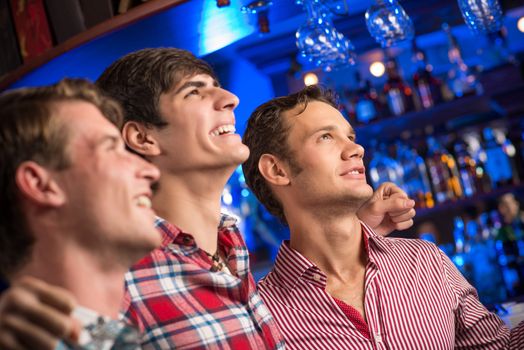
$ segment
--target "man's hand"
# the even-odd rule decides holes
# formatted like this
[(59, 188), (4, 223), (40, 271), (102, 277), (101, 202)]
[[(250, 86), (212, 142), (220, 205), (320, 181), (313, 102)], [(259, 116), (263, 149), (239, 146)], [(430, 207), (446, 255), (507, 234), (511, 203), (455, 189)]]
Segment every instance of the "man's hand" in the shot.
[(39, 349), (46, 350), (53, 350), (57, 346), (59, 339), (66, 338), (77, 341), (80, 331), (80, 326), (70, 315), (74, 308), (76, 303), (72, 295), (67, 291), (30, 277), (25, 277), (13, 285), (0, 296), (0, 349), (5, 350)]
[(361, 206), (357, 213), (358, 217), (380, 235), (385, 236), (396, 230), (404, 230), (410, 228), (413, 224), (413, 218), (416, 213), (414, 208), (415, 204), (414, 200), (409, 199), (406, 193), (393, 183), (386, 182), (380, 185), (371, 198)]

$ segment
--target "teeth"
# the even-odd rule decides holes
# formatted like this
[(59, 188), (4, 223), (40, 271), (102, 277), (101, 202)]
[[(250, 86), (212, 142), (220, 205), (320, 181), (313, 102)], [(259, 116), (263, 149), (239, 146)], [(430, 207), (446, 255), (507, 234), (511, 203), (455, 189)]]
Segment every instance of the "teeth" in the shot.
[(211, 132), (210, 134), (214, 136), (218, 136), (220, 135), (234, 133), (236, 130), (235, 126), (231, 124), (226, 124), (228, 125), (223, 125), (218, 127), (212, 131)]
[(152, 207), (152, 203), (150, 198), (144, 195), (142, 195), (137, 198), (137, 205), (141, 207), (150, 208)]

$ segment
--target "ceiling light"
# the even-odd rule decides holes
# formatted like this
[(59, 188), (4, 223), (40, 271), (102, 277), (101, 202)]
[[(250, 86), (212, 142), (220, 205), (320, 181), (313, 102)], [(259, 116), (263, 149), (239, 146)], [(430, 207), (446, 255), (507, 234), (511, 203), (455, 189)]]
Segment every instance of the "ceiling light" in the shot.
[(379, 61), (378, 61), (371, 63), (369, 70), (372, 75), (376, 77), (380, 77), (384, 74), (385, 70), (385, 67), (383, 63)]
[(522, 17), (518, 20), (517, 24), (517, 28), (518, 26), (519, 31), (524, 33), (524, 17)]
[(314, 85), (318, 83), (318, 78), (316, 74), (311, 72), (309, 73), (307, 73), (304, 77), (304, 84), (307, 86)]

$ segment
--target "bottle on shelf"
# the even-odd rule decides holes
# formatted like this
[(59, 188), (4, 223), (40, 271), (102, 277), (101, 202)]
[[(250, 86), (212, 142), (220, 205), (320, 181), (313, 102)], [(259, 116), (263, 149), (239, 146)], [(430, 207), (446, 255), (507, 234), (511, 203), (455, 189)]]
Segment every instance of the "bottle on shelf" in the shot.
[(356, 126), (358, 123), (356, 116), (355, 107), (353, 101), (353, 93), (345, 86), (339, 94), (339, 110), (346, 118), (352, 126)]
[(498, 262), (502, 270), (505, 284), (509, 297), (514, 297), (524, 293), (523, 267), (519, 260), (519, 252), (518, 241), (514, 231), (511, 225), (501, 225), (497, 233), (496, 242), (496, 247)]
[(415, 103), (413, 91), (409, 85), (405, 83), (399, 71), (398, 65), (394, 57), (386, 53), (386, 68), (387, 80), (384, 86), (383, 90), (386, 97), (388, 106), (391, 114), (394, 116), (398, 116), (411, 111), (415, 111)]
[(496, 60), (499, 65), (510, 63), (511, 64), (517, 65), (518, 61), (509, 48), (507, 38), (507, 28), (503, 25), (498, 31), (492, 32), (487, 34), (488, 42), (490, 47), (487, 51), (496, 55)]
[(466, 232), (469, 248), (469, 261), (471, 261), (471, 274), (472, 282), (479, 293), (479, 297), (484, 304), (490, 304), (499, 303), (505, 301), (507, 297), (501, 270), (497, 262), (497, 257), (494, 238), (490, 236), (487, 224), (488, 213), (482, 213), (475, 219), (469, 220), (466, 224)]
[(378, 96), (375, 89), (371, 87), (371, 82), (368, 80), (363, 80), (361, 76), (360, 72), (356, 71), (355, 76), (356, 81), (358, 85), (358, 89), (354, 95), (353, 102), (354, 110), (355, 108), (356, 119), (359, 124), (367, 124), (370, 122), (379, 118), (379, 110), (377, 107), (379, 103), (378, 100)]
[(453, 235), (455, 246), (454, 252), (450, 258), (453, 262), (457, 268), (462, 274), (465, 278), (471, 281), (470, 270), (471, 265), (468, 259), (467, 251), (465, 251), (466, 247), (465, 227), (463, 219), (459, 216), (456, 216), (454, 219)]
[(462, 138), (458, 137), (454, 144), (454, 153), (456, 157), (459, 173), (465, 196), (468, 197), (478, 193), (488, 193), (491, 189), (488, 175), (479, 162), (478, 164), (468, 150), (468, 145)]
[(515, 185), (519, 183), (519, 180), (514, 158), (516, 154), (516, 150), (513, 144), (507, 139), (503, 133), (499, 131), (497, 134), (500, 141), (498, 141), (493, 128), (487, 127), (483, 129), (485, 157), (485, 167), (490, 176), (492, 187), (497, 188), (509, 185)]
[(453, 156), (437, 141), (435, 137), (430, 136), (427, 139), (428, 152), (426, 158), (426, 162), (429, 176), (433, 189), (433, 193), (437, 203), (442, 203), (451, 200), (455, 200), (463, 197), (463, 189), (459, 177), (460, 176), (458, 171), (457, 164)]
[(396, 145), (397, 153), (397, 158), (403, 170), (403, 180), (405, 187), (405, 189), (409, 197), (415, 200), (417, 208), (432, 208), (435, 204), (431, 190), (431, 187), (427, 172), (426, 166), (422, 157), (420, 157), (415, 148), (409, 148), (406, 144), (399, 141)]
[(373, 151), (373, 156), (368, 166), (369, 174), (372, 184), (375, 189), (384, 182), (392, 182), (404, 189), (405, 187), (403, 180), (403, 170), (401, 165), (396, 160), (389, 156), (387, 149), (385, 144), (381, 143), (377, 145), (376, 141), (371, 142), (371, 148)]
[(514, 125), (508, 126), (508, 133), (507, 137), (514, 146), (515, 148), (516, 154), (514, 158), (518, 178), (524, 181), (524, 118), (520, 118), (520, 121)]
[(451, 64), (451, 68), (448, 72), (448, 83), (452, 91), (457, 98), (464, 96), (478, 94), (482, 94), (482, 87), (476, 76), (464, 61), (462, 57), (462, 53), (457, 41), (456, 37), (452, 34), (450, 26), (446, 23), (441, 26), (447, 36), (448, 44), (448, 57)]
[(432, 68), (428, 63), (425, 52), (419, 48), (415, 39), (412, 42), (412, 49), (413, 55), (412, 59), (415, 64), (417, 69), (413, 76), (413, 83), (423, 108), (429, 108), (443, 101), (442, 82), (431, 74)]

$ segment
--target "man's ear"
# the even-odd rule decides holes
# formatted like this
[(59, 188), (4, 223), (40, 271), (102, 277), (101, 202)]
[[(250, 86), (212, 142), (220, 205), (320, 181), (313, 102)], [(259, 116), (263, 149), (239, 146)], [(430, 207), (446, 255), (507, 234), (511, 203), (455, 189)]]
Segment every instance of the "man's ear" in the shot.
[(23, 197), (37, 205), (46, 206), (58, 207), (65, 203), (66, 199), (65, 193), (56, 181), (50, 171), (44, 167), (33, 161), (24, 161), (17, 169), (15, 175), (15, 181)]
[(270, 183), (277, 186), (284, 186), (290, 183), (289, 175), (289, 171), (284, 166), (283, 162), (275, 156), (270, 154), (263, 154), (260, 158), (258, 163), (258, 167), (260, 172), (265, 179)]
[(160, 154), (160, 148), (158, 143), (156, 139), (151, 132), (151, 130), (141, 123), (134, 121), (127, 121), (122, 129), (122, 135), (125, 142), (129, 148), (140, 154), (144, 156), (155, 156)]

